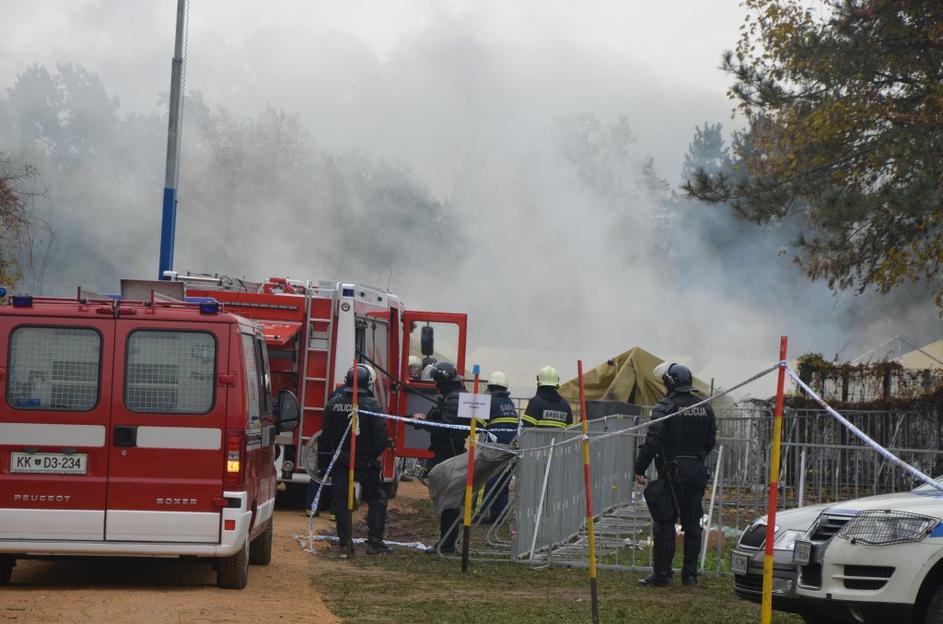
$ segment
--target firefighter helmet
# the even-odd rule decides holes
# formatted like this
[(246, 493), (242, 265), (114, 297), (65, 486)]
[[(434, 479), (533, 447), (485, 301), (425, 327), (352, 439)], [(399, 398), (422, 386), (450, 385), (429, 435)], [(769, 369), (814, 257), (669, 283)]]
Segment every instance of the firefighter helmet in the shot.
[(508, 388), (508, 384), (506, 376), (503, 372), (495, 371), (489, 377), (487, 384), (489, 388), (493, 387), (506, 389)]
[(539, 369), (537, 376), (537, 386), (546, 386), (559, 387), (560, 383), (559, 375), (554, 367), (549, 365)]
[[(371, 376), (371, 372), (368, 366), (363, 364), (357, 364), (357, 378), (358, 390), (361, 389), (365, 390), (369, 389), (369, 385), (372, 381)], [(350, 367), (346, 373), (344, 382), (347, 387), (352, 387), (354, 382), (354, 367)]]
[(663, 362), (654, 369), (653, 374), (661, 379), (669, 393), (676, 391), (685, 392), (690, 392), (693, 388), (693, 376), (689, 368), (683, 365), (675, 363)]
[(431, 372), (432, 379), (438, 385), (448, 381), (461, 382), (463, 381), (463, 377), (459, 374), (454, 364), (446, 361), (435, 363)]

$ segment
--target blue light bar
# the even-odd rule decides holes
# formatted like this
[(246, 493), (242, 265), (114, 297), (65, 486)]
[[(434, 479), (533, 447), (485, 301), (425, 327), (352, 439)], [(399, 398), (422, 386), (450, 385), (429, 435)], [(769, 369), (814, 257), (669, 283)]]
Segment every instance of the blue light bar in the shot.
[(33, 303), (33, 297), (30, 295), (14, 295), (12, 298), (12, 305), (15, 307), (31, 307)]
[(4, 287), (0, 286), (0, 298), (7, 296), (7, 289)]
[(220, 307), (219, 302), (214, 300), (214, 301), (201, 302), (199, 305), (199, 309), (201, 314), (215, 314), (219, 312)]

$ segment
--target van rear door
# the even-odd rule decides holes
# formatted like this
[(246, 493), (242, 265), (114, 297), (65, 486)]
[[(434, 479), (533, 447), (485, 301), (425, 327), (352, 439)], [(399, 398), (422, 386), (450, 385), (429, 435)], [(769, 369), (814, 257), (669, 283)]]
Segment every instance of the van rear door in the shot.
[(45, 316), (38, 308), (25, 309), (36, 315), (0, 315), (0, 539), (100, 541), (104, 536), (108, 462), (107, 437), (111, 399), (109, 372), (112, 368), (114, 320), (77, 305), (61, 307)]
[(108, 436), (110, 463), (107, 490), (105, 540), (216, 543), (220, 537), (220, 510), (223, 505), (224, 444), (223, 438), (230, 371), (229, 346), (231, 323), (141, 321), (142, 318), (118, 318), (115, 335), (116, 345), (111, 425)]

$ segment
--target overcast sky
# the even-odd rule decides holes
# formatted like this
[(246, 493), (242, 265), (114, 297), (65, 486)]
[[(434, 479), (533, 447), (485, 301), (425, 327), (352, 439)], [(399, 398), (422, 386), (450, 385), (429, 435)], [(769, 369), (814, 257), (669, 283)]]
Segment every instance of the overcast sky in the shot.
[[(543, 127), (549, 117), (576, 112), (591, 112), (608, 119), (626, 113), (639, 137), (639, 150), (654, 157), (659, 173), (676, 183), (681, 157), (697, 125), (709, 120), (729, 123), (731, 105), (724, 94), (730, 80), (717, 69), (722, 51), (733, 46), (744, 14), (736, 0), (601, 1), (386, 0), (248, 2), (236, 0), (193, 0), (190, 5), (187, 88), (201, 91), (212, 106), (224, 106), (238, 113), (255, 113), (268, 105), (302, 114), (319, 140), (332, 150), (358, 149), (408, 164), (437, 194), (447, 194), (462, 160), (488, 152), (508, 132), (525, 133)], [(108, 90), (119, 97), (124, 111), (150, 112), (161, 106), (168, 89), (176, 3), (172, 0), (45, 0), (31, 3), (3, 0), (5, 19), (0, 20), (0, 84), (7, 85), (30, 63), (78, 62), (101, 75)]]

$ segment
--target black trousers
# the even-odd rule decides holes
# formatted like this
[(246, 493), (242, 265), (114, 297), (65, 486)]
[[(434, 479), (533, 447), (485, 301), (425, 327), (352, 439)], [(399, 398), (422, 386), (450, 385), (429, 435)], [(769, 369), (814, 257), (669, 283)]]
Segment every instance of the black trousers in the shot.
[[(459, 525), (455, 525), (455, 529), (449, 530), (459, 517), (459, 508), (443, 510), (440, 514), (440, 536), (438, 545), (442, 551), (447, 552), (454, 551), (458, 535)], [(458, 450), (464, 448), (455, 440), (450, 438), (432, 448), (434, 455), (429, 464), (429, 470), (458, 454)]]
[[(387, 498), (382, 486), (381, 464), (377, 459), (363, 460), (358, 459), (355, 468), (355, 481), (361, 484), (363, 500), (368, 504), (367, 518), (368, 534), (367, 542), (378, 543), (383, 541), (384, 537), (387, 503)], [(332, 472), (332, 509), (336, 518), (337, 535), (342, 548), (351, 538), (351, 529), (347, 506), (349, 481), (348, 476), (349, 467), (338, 462)]]
[[(702, 530), (700, 523), (703, 513), (702, 501), (706, 487), (707, 473), (705, 465), (696, 459), (679, 458), (670, 463), (671, 477), (677, 508), (671, 519), (653, 523), (653, 565), (655, 573), (670, 578), (672, 574), (672, 563), (675, 553), (675, 524), (679, 519), (683, 532), (683, 554), (682, 577), (697, 576), (699, 554), (701, 549)], [(666, 477), (659, 474), (659, 479)]]

